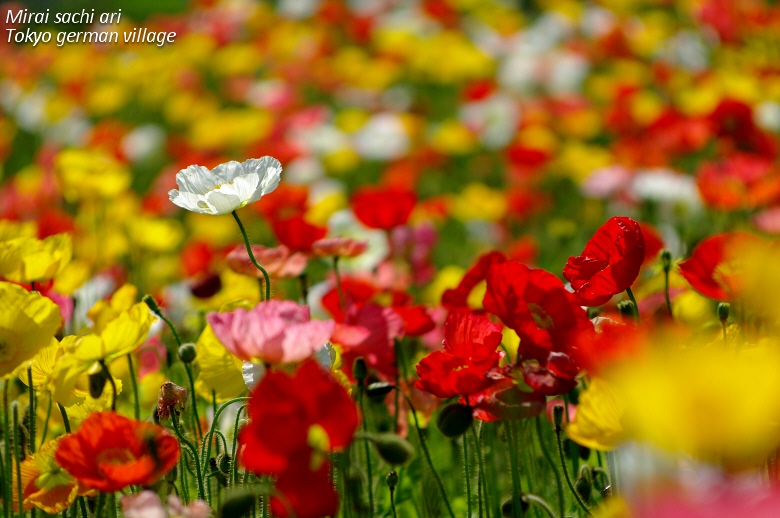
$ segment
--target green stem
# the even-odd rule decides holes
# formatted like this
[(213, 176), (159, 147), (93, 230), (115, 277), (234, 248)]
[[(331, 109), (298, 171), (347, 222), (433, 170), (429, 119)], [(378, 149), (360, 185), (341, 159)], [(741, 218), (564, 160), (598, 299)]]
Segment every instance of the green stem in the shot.
[[(372, 470), (370, 454), (370, 446), (366, 440), (364, 444), (365, 450), (367, 477), (367, 484), (369, 503), (370, 513), (372, 516), (374, 512), (373, 495), (373, 485)], [(363, 431), (368, 434), (368, 429), (363, 397), (363, 390), (362, 385), (358, 385), (358, 394), (359, 404), (363, 421)]]
[(265, 300), (270, 300), (270, 278), (267, 272), (257, 261), (251, 249), (251, 246), (248, 235), (236, 211), (233, 211), (232, 214), (240, 229), (248, 255), (253, 265), (261, 271), (265, 280)]
[[(82, 516), (82, 518), (89, 518), (89, 514), (87, 510), (85, 498), (82, 496), (78, 496), (77, 499), (78, 500)], [(75, 516), (75, 510), (74, 512), (74, 518)]]
[(525, 494), (524, 497), (525, 501), (529, 503), (529, 504), (533, 504), (545, 511), (546, 514), (551, 518), (556, 518), (552, 510), (545, 500), (535, 495), (531, 494)]
[(238, 427), (240, 420), (241, 413), (246, 409), (246, 405), (240, 407), (236, 414), (236, 417), (234, 427), (234, 434), (232, 448), (232, 458), (231, 456), (232, 463), (231, 478), (234, 485), (238, 483), (238, 459), (236, 458), (237, 454), (238, 436)]
[(571, 492), (580, 506), (585, 512), (587, 516), (592, 516), (592, 513), (587, 505), (576, 490), (571, 479), (571, 476), (566, 468), (561, 429), (557, 425), (555, 430), (560, 462), (568, 486)]
[(609, 474), (610, 484), (610, 492), (613, 496), (618, 494), (618, 481), (617, 468), (615, 456), (614, 451), (608, 451), (606, 454), (606, 460)]
[(478, 434), (475, 426), (471, 426), (471, 430), (475, 444), (475, 450), (478, 462), (478, 508), (479, 518), (483, 518), (483, 500), (487, 497), (486, 493), (483, 493), (482, 487), (484, 478), (484, 470), (482, 454), (481, 441), (482, 423), (480, 423), (480, 433)]
[(100, 360), (99, 362), (112, 388), (112, 399), (111, 410), (115, 412), (116, 411), (117, 389), (116, 384), (113, 377), (110, 373), (107, 366), (103, 360)]
[(21, 444), (19, 430), (19, 426), (18, 405), (13, 403), (12, 408), (13, 432), (13, 444), (15, 460), (17, 487), (18, 509), (19, 518), (24, 518), (25, 513), (23, 503), (23, 490), (21, 480)]
[(565, 509), (563, 488), (560, 474), (551, 455), (548, 450), (544, 442), (541, 424), (541, 419), (538, 415), (535, 419), (537, 437), (542, 452), (549, 465), (553, 472), (556, 482), (558, 502), (559, 514), (560, 518), (564, 518)]
[(637, 302), (632, 291), (630, 287), (626, 289), (626, 293), (630, 301), (633, 303), (634, 307), (634, 317), (637, 322), (641, 321), (640, 320), (639, 310)]
[[(466, 487), (467, 501), (467, 516), (470, 518), (472, 515), (472, 498), (470, 474), (469, 464), (468, 439), (467, 435), (464, 434), (462, 437), (463, 446), (464, 466), (464, 475)], [(473, 429), (473, 425), (471, 428)]]
[(203, 438), (203, 433), (202, 428), (198, 414), (197, 401), (197, 394), (195, 390), (194, 381), (189, 363), (184, 363), (190, 385), (191, 392), (192, 396), (192, 407), (198, 433), (198, 438), (201, 442)]
[(28, 388), (29, 406), (30, 417), (29, 422), (29, 449), (31, 454), (36, 452), (36, 448), (35, 442), (36, 436), (37, 405), (35, 392), (32, 380), (32, 369), (31, 367), (27, 369)]
[(455, 518), (455, 516), (445, 490), (444, 486), (440, 477), (433, 464), (425, 439), (419, 426), (419, 424), (415, 409), (409, 397), (405, 393), (404, 396), (411, 410), (416, 429), (420, 443), (429, 466), (439, 487), (442, 496), (451, 518)]
[(138, 387), (133, 363), (132, 354), (128, 352), (127, 357), (128, 367), (130, 376), (134, 399), (134, 416), (136, 420), (140, 420), (140, 404), (138, 391)]
[(178, 418), (175, 412), (171, 412), (171, 417), (174, 427), (175, 432), (181, 443), (187, 446), (193, 456), (196, 469), (196, 475), (198, 486), (198, 498), (202, 499), (206, 498), (200, 464), (196, 448), (191, 442), (184, 437), (179, 427)]
[(105, 507), (106, 493), (100, 492), (97, 499), (96, 508), (94, 518), (101, 518)]
[[(7, 482), (12, 480), (12, 468), (11, 441), (10, 439), (11, 435), (9, 420), (9, 415), (10, 411), (8, 401), (8, 389), (10, 384), (10, 380), (5, 380), (3, 384), (3, 402), (4, 406), (3, 419), (4, 463), (4, 478)], [(12, 484), (9, 482), (3, 484), (3, 492), (4, 502), (10, 502), (12, 499)], [(10, 518), (12, 506), (8, 505), (3, 505), (5, 518)]]
[(393, 518), (397, 518), (396, 510), (395, 506), (394, 497), (394, 488), (389, 488), (390, 494), (390, 501), (392, 513)]
[(507, 434), (508, 451), (510, 459), (510, 464), (512, 487), (513, 514), (514, 518), (523, 515), (521, 499), (521, 486), (518, 468), (518, 462), (516, 446), (515, 435), (513, 430), (514, 426), (511, 420), (504, 421), (506, 436)]
[(188, 488), (186, 480), (186, 455), (181, 454), (180, 459), (180, 472), (179, 477), (181, 489), (181, 492), (183, 496), (184, 502), (186, 504), (190, 502), (189, 488)]
[(206, 469), (208, 460), (211, 455), (211, 445), (217, 424), (218, 424), (220, 414), (231, 404), (242, 401), (249, 401), (250, 397), (237, 397), (226, 402), (221, 405), (215, 414), (209, 432), (206, 433), (202, 445), (201, 454), (203, 454), (203, 448), (206, 448), (205, 455), (202, 455), (205, 460), (203, 469)]
[(53, 397), (50, 396), (49, 401), (46, 417), (44, 424), (41, 443), (41, 447), (45, 442), (47, 433), (53, 405)]
[(63, 420), (64, 426), (66, 433), (71, 433), (71, 429), (67, 413), (64, 407), (59, 403), (57, 403), (59, 409)]
[[(664, 268), (664, 290), (665, 300), (668, 312), (671, 317), (673, 315), (669, 292), (669, 268)], [(638, 313), (638, 308), (637, 311)]]

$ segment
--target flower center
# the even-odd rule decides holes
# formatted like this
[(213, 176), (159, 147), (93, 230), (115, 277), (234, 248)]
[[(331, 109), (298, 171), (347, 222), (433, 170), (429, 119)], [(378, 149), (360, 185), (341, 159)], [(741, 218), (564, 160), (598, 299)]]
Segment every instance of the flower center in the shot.
[(101, 451), (98, 455), (97, 460), (98, 464), (107, 464), (120, 465), (128, 463), (134, 460), (134, 457), (128, 449), (122, 448), (112, 448)]

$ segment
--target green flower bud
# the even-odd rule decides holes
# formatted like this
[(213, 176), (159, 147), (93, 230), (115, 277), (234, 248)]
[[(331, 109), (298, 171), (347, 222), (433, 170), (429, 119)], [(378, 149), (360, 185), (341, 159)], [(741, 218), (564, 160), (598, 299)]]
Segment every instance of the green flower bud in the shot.
[[(508, 497), (501, 505), (501, 516), (505, 518), (514, 518), (514, 511), (513, 507), (514, 505), (512, 497)], [(521, 507), (522, 515), (525, 516), (530, 506), (528, 502), (523, 499), (523, 494), (520, 495)]]
[(185, 343), (179, 347), (178, 352), (178, 356), (179, 360), (186, 364), (192, 363), (195, 359), (197, 355), (197, 349), (194, 343)]
[(555, 405), (553, 408), (553, 418), (556, 429), (556, 431), (560, 430), (563, 421), (563, 417), (564, 409), (563, 405)]
[(225, 474), (229, 474), (231, 469), (232, 464), (230, 456), (224, 453), (217, 456), (216, 462), (218, 470)]
[(386, 482), (388, 486), (391, 490), (395, 488), (397, 486), (399, 479), (398, 475), (396, 471), (391, 471), (387, 474), (386, 478)]
[(589, 502), (592, 492), (592, 485), (587, 477), (580, 477), (574, 482), (575, 489), (585, 502)]
[(150, 295), (147, 294), (143, 296), (142, 301), (148, 306), (151, 311), (155, 313), (159, 313), (160, 311), (159, 305), (157, 303), (154, 298)]
[(444, 408), (439, 414), (437, 421), (437, 426), (444, 436), (451, 438), (458, 437), (467, 431), (473, 422), (473, 408), (456, 403), (454, 403)]
[(380, 456), (387, 462), (392, 465), (398, 465), (403, 464), (408, 461), (410, 457), (414, 454), (414, 449), (410, 442), (393, 433), (378, 433), (365, 437), (373, 442)]
[(633, 302), (629, 300), (625, 300), (618, 302), (617, 307), (621, 315), (625, 317), (633, 318), (635, 314), (635, 306)]
[(90, 396), (94, 399), (100, 398), (103, 392), (105, 385), (108, 381), (108, 374), (104, 368), (98, 372), (94, 374), (90, 374), (88, 377), (89, 383), (89, 390)]
[(672, 256), (669, 250), (664, 249), (661, 253), (661, 260), (664, 271), (668, 272), (671, 268), (672, 260)]
[(219, 518), (238, 518), (248, 516), (251, 512), (255, 504), (256, 496), (251, 490), (238, 490), (226, 495), (223, 500), (219, 512)]
[(353, 366), (353, 376), (360, 385), (366, 379), (368, 375), (368, 371), (367, 366), (365, 361), (361, 356), (355, 359)]
[(730, 303), (719, 303), (717, 307), (717, 311), (718, 317), (721, 323), (725, 323), (728, 319), (730, 314)]

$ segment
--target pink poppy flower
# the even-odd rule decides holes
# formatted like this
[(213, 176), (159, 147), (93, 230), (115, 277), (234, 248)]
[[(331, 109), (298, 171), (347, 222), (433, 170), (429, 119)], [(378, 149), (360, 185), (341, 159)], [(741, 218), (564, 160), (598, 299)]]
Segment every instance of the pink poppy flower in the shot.
[(259, 361), (272, 364), (297, 362), (308, 358), (323, 347), (332, 335), (335, 323), (331, 320), (323, 321), (311, 321), (309, 308), (290, 301), (271, 300), (259, 304), (249, 311), (240, 308), (230, 312), (209, 314), (207, 318), (216, 336), (230, 352), (240, 359), (246, 361)]

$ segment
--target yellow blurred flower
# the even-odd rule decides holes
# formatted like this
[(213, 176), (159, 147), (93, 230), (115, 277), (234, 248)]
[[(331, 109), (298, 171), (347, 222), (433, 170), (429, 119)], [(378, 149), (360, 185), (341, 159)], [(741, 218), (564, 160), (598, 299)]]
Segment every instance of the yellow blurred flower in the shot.
[(93, 332), (100, 333), (110, 321), (116, 319), (124, 311), (130, 310), (137, 300), (137, 288), (130, 284), (125, 284), (113, 293), (109, 300), (99, 300), (93, 307), (88, 310), (87, 315), (94, 325)]
[(505, 191), (490, 188), (483, 184), (479, 183), (471, 183), (464, 188), (460, 195), (456, 197), (452, 200), (451, 209), (454, 216), (462, 221), (473, 220), (478, 220), (495, 222), (501, 220), (506, 214), (508, 207), (508, 201)]
[(613, 449), (624, 437), (621, 421), (625, 408), (625, 404), (620, 395), (609, 382), (599, 378), (593, 378), (588, 387), (580, 396), (575, 419), (566, 428), (566, 433), (569, 438), (579, 444), (595, 450), (605, 451)]
[(143, 249), (155, 252), (168, 252), (176, 249), (180, 244), (184, 237), (184, 229), (181, 223), (177, 220), (166, 218), (157, 218), (141, 215), (127, 220), (127, 229), (131, 244)]
[(68, 263), (63, 270), (58, 273), (54, 279), (54, 291), (61, 294), (70, 296), (89, 279), (91, 272), (90, 265), (85, 261), (76, 259)]
[(780, 353), (777, 344), (773, 344), (726, 349), (718, 347), (658, 350), (647, 357), (618, 367), (606, 376), (616, 394), (620, 394), (626, 409), (622, 423), (628, 437), (653, 443), (667, 450), (686, 453), (703, 460), (722, 464), (726, 469), (735, 470), (760, 466), (780, 442), (780, 400), (776, 397), (780, 390)]
[(32, 221), (26, 222), (21, 222), (3, 219), (0, 219), (0, 242), (2, 242), (22, 237), (35, 237), (37, 232), (36, 223)]
[(86, 199), (112, 198), (126, 190), (130, 185), (131, 180), (130, 173), (121, 165), (113, 159), (98, 152), (84, 150), (73, 149), (60, 152), (55, 159), (55, 170), (61, 183), (65, 199), (70, 202)]
[(32, 237), (22, 237), (0, 243), (0, 274), (9, 280), (24, 283), (45, 281), (54, 277), (64, 269), (72, 257), (73, 247), (70, 235), (65, 233), (47, 237), (42, 240)]
[(58, 306), (51, 300), (42, 296), (36, 292), (28, 292), (20, 286), (5, 282), (0, 282), (0, 378), (12, 375), (15, 369), (32, 358), (43, 348), (51, 344), (55, 333), (62, 323)]

